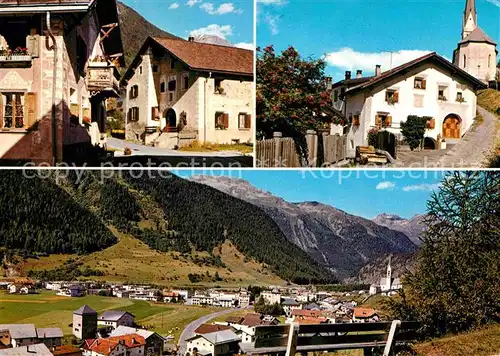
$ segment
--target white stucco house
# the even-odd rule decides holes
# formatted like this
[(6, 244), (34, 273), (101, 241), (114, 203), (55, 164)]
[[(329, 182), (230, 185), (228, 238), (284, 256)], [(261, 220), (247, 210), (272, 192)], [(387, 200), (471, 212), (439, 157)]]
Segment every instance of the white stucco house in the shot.
[(462, 38), (453, 54), (453, 63), (457, 66), (479, 79), (485, 83), (494, 82), (497, 71), (497, 56), (498, 52), (496, 47), (497, 43), (478, 26), (476, 4), (476, 0), (467, 0), (463, 19), (462, 34)]
[(395, 134), (398, 139), (402, 139), (401, 130), (401, 122), (405, 122), (410, 115), (430, 117), (425, 135), (427, 144), (434, 146), (438, 136), (447, 139), (460, 139), (471, 126), (476, 115), (476, 91), (487, 87), (484, 83), (434, 52), (382, 73), (381, 67), (377, 66), (374, 76), (364, 77), (359, 70), (357, 77), (351, 79), (351, 73), (346, 71), (346, 78), (332, 86), (332, 98), (335, 109), (341, 111), (351, 124), (347, 140), (347, 157), (355, 157), (356, 146), (368, 146), (368, 132), (375, 128), (384, 129)]
[(236, 142), (253, 142), (254, 103), (253, 92), (254, 83), (253, 74), (253, 51), (232, 47), (195, 42), (192, 37), (188, 40), (150, 37), (142, 47), (121, 81), (122, 88), (125, 88), (123, 101), (126, 114), (126, 130), (128, 139), (141, 141), (145, 144), (159, 147), (172, 148), (188, 145), (193, 141), (230, 144)]

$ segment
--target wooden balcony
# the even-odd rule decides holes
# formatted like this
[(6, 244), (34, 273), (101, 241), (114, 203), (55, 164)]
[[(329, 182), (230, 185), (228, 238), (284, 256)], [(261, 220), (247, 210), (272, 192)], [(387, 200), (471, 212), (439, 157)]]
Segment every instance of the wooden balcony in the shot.
[(88, 64), (87, 81), (88, 90), (92, 92), (95, 95), (102, 95), (106, 97), (119, 97), (119, 81), (120, 75), (116, 67), (112, 64), (105, 62), (91, 62)]
[(30, 67), (32, 64), (32, 56), (28, 54), (14, 54), (10, 55), (0, 55), (0, 68), (26, 67)]

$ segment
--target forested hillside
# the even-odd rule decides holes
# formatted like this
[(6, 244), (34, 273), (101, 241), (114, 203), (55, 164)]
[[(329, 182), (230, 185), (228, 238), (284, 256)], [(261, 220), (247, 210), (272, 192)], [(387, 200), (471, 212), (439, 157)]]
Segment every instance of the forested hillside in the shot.
[(118, 238), (107, 228), (113, 226), (119, 230), (141, 240), (153, 249), (165, 252), (169, 251), (190, 254), (194, 251), (208, 252), (209, 265), (223, 267), (220, 257), (215, 252), (228, 240), (247, 258), (261, 263), (282, 279), (298, 283), (326, 283), (334, 281), (334, 276), (305, 253), (287, 240), (275, 223), (259, 208), (206, 186), (184, 180), (175, 176), (151, 177), (133, 178), (128, 172), (116, 173), (124, 176), (102, 179), (100, 172), (87, 171), (81, 176), (73, 172), (69, 178), (55, 179), (26, 178), (21, 171), (1, 171), (0, 176), (0, 247), (22, 250), (26, 253), (72, 253), (87, 254), (114, 245)]
[(115, 243), (116, 238), (95, 215), (75, 202), (72, 197), (63, 191), (51, 180), (42, 180), (38, 178), (29, 179), (25, 177), (22, 171), (1, 170), (0, 175), (0, 247), (4, 246), (10, 249), (21, 249), (29, 252), (62, 253), (75, 253), (84, 254), (100, 250)]

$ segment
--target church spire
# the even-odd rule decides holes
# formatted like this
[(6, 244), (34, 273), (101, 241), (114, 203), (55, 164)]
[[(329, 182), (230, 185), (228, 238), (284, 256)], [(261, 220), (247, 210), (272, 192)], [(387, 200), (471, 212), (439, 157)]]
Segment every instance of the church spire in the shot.
[(474, 0), (466, 0), (466, 4), (464, 12), (463, 25), (462, 38), (464, 38), (468, 36), (477, 26), (477, 20), (476, 1)]

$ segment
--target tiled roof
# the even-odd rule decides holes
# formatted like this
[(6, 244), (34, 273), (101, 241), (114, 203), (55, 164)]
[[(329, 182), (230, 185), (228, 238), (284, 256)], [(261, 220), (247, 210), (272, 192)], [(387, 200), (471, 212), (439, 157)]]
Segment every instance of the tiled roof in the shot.
[(77, 310), (73, 312), (73, 314), (82, 315), (93, 315), (97, 314), (97, 312), (87, 305), (84, 305)]
[(202, 324), (195, 330), (195, 334), (206, 334), (224, 330), (231, 330), (234, 329), (230, 326), (225, 325), (209, 324)]
[(61, 329), (62, 328), (37, 328), (36, 331), (39, 339), (40, 338), (61, 338), (63, 337), (63, 333)]
[(244, 318), (243, 322), (241, 323), (242, 325), (251, 326), (261, 325), (262, 323), (262, 318), (261, 314), (252, 313), (248, 313)]
[(125, 335), (114, 337), (100, 339), (96, 339), (87, 349), (96, 353), (104, 355), (109, 355), (121, 341), (127, 348), (131, 348), (140, 347), (145, 345), (145, 339), (141, 336), (137, 334), (131, 334), (129, 335)]
[(368, 308), (356, 307), (355, 309), (354, 307), (354, 316), (357, 318), (369, 318), (377, 314), (374, 309), (370, 308)]
[(41, 343), (32, 345), (6, 349), (0, 350), (0, 356), (47, 356), (52, 355), (50, 351), (45, 344)]
[(240, 316), (229, 316), (225, 321), (229, 323), (241, 324), (243, 322), (244, 318)]
[(212, 71), (239, 74), (253, 75), (254, 52), (252, 51), (239, 48), (181, 40), (176, 39), (155, 37), (153, 39), (180, 60), (187, 64), (191, 68), (195, 70)]
[(484, 42), (496, 45), (495, 41), (484, 32), (481, 28), (478, 27), (472, 31), (468, 36), (458, 43), (462, 44), (469, 42)]
[(9, 332), (12, 338), (17, 339), (32, 338), (36, 338), (37, 336), (36, 330), (34, 324), (0, 324), (0, 330), (9, 330)]
[(80, 353), (81, 355), (81, 349), (71, 345), (61, 345), (63, 346), (58, 346), (54, 347), (51, 351), (52, 355), (56, 356), (73, 355)]
[(312, 310), (305, 310), (295, 309), (291, 311), (292, 316), (311, 317), (318, 317), (323, 314), (320, 312), (322, 311)]
[(350, 89), (346, 93), (347, 95), (372, 86), (399, 74), (407, 73), (412, 68), (421, 64), (426, 61), (432, 61), (445, 67), (446, 67), (456, 73), (455, 75), (459, 75), (471, 83), (476, 87), (481, 88), (486, 88), (485, 84), (468, 73), (439, 55), (435, 52), (430, 53), (392, 69), (384, 72), (377, 76), (371, 77), (372, 79)]
[(101, 314), (98, 318), (98, 320), (115, 321), (117, 321), (121, 318), (127, 313), (131, 315), (134, 317), (133, 315), (125, 311), (116, 311), (110, 310), (112, 311), (106, 311)]
[(199, 335), (198, 335), (186, 340), (189, 341), (195, 339), (198, 337), (202, 337), (211, 343), (215, 345), (217, 345), (230, 342), (240, 341), (241, 337), (237, 335), (234, 331), (230, 330), (221, 330), (223, 331), (219, 331), (211, 333)]
[(145, 338), (146, 339), (155, 334), (155, 332), (146, 330), (144, 329), (140, 329), (126, 326), (120, 325), (109, 335), (113, 337), (116, 336), (120, 336), (130, 334), (137, 334)]

